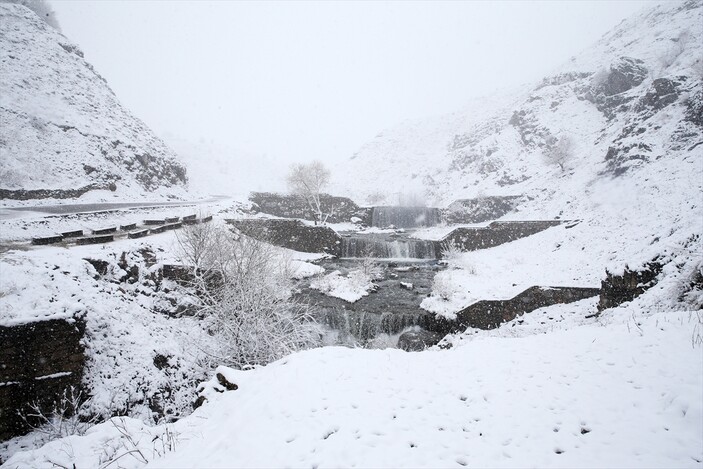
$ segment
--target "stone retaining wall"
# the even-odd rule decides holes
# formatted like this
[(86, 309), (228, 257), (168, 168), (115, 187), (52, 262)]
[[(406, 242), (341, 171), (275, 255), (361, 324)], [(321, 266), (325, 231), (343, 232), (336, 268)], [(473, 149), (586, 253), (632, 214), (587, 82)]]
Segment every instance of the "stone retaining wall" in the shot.
[(77, 198), (90, 191), (97, 190), (106, 190), (112, 187), (108, 184), (92, 184), (76, 189), (42, 189), (28, 190), (20, 189), (16, 190), (6, 189), (0, 189), (0, 200), (5, 199), (23, 200), (44, 199), (50, 198), (57, 199)]
[[(308, 206), (306, 202), (297, 196), (263, 192), (253, 192), (248, 199), (254, 203), (259, 211), (267, 214), (287, 218), (297, 218), (315, 221), (315, 214)], [(324, 213), (330, 213), (327, 222), (332, 223), (349, 222), (352, 217), (360, 218), (364, 224), (371, 225), (371, 209), (359, 207), (355, 202), (348, 198), (332, 196), (327, 194), (321, 194), (321, 203)]]
[(533, 286), (514, 297), (507, 300), (486, 300), (477, 302), (458, 312), (455, 320), (450, 320), (428, 313), (421, 318), (420, 326), (429, 331), (445, 334), (462, 332), (470, 327), (487, 330), (499, 327), (502, 323), (510, 321), (516, 317), (540, 308), (556, 304), (573, 302), (599, 295), (600, 290), (596, 288), (564, 287), (545, 287)]
[(655, 259), (638, 270), (625, 269), (622, 275), (615, 275), (606, 271), (606, 277), (601, 284), (601, 292), (598, 310), (600, 311), (617, 306), (625, 302), (631, 301), (655, 284), (657, 276), (661, 273), (662, 267)]
[(67, 320), (55, 319), (8, 327), (0, 326), (0, 406), (0, 441), (28, 432), (29, 427), (17, 412), (26, 412), (28, 403), (35, 402), (48, 413), (57, 399), (63, 394), (64, 390), (71, 386), (80, 389), (85, 358), (81, 342), (85, 329), (85, 324), (81, 319)]
[(473, 228), (458, 228), (454, 230), (446, 236), (439, 242), (440, 246), (453, 242), (463, 251), (472, 251), (494, 247), (509, 242), (538, 233), (548, 228), (562, 224), (565, 221), (557, 220), (548, 220), (544, 221), (516, 221), (494, 222), (487, 227)]
[(227, 222), (249, 236), (275, 245), (302, 252), (317, 253), (325, 253), (337, 256), (341, 255), (342, 237), (329, 227), (321, 226), (309, 226), (298, 220), (268, 219), (250, 219), (248, 220), (227, 220)]

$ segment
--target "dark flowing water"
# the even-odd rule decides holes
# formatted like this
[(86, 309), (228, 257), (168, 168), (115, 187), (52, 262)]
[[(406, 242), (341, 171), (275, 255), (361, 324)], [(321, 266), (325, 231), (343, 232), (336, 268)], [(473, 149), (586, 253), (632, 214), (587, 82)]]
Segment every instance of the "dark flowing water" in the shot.
[[(432, 281), (437, 271), (443, 268), (437, 261), (426, 261), (394, 262), (378, 260), (377, 264), (382, 276), (376, 283), (377, 289), (354, 303), (349, 303), (343, 300), (326, 295), (309, 287), (311, 279), (300, 280), (298, 298), (314, 306), (316, 320), (334, 332), (331, 343), (352, 345), (373, 346), (373, 341), (384, 334), (390, 336), (397, 335), (409, 327), (417, 325), (421, 315), (426, 313), (420, 307), (420, 303), (431, 291)], [(344, 274), (360, 267), (360, 261), (348, 259), (325, 260), (321, 264), (328, 273), (338, 269)], [(387, 337), (388, 342), (397, 342), (397, 337)]]

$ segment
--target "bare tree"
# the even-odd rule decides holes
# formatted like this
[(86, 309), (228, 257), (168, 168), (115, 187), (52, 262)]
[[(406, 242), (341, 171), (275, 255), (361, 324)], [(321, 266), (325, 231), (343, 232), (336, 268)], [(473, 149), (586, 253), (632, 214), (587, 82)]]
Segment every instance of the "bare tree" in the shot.
[(315, 215), (315, 222), (324, 223), (330, 214), (323, 215), (321, 197), (324, 188), (328, 185), (330, 177), (330, 172), (320, 161), (314, 161), (309, 164), (296, 164), (292, 165), (287, 176), (286, 181), (290, 192), (300, 197), (304, 200)]
[(565, 135), (553, 142), (551, 146), (544, 152), (544, 157), (548, 164), (554, 164), (558, 165), (562, 172), (565, 170), (566, 165), (573, 155), (573, 140), (569, 135)]
[(192, 263), (193, 271), (191, 284), (199, 299), (201, 312), (217, 340), (215, 349), (205, 350), (215, 362), (239, 368), (268, 363), (295, 351), (316, 346), (319, 342), (319, 333), (308, 306), (292, 300), (290, 296), (290, 276), (289, 262), (270, 244), (245, 236), (238, 232), (221, 227), (212, 228), (202, 224), (186, 227), (178, 237), (182, 258)]

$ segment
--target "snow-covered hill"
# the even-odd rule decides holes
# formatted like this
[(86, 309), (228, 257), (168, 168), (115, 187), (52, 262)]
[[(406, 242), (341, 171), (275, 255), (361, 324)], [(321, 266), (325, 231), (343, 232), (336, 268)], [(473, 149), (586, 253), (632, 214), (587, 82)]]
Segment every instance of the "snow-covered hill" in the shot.
[[(700, 155), (701, 129), (703, 62), (703, 3), (699, 0), (667, 3), (623, 22), (593, 46), (538, 83), (514, 93), (475, 100), (454, 113), (431, 119), (409, 121), (382, 133), (360, 149), (338, 173), (337, 187), (363, 201), (368, 195), (381, 192), (389, 196), (412, 188), (424, 190), (429, 200), (444, 205), (459, 197), (471, 197), (481, 194), (534, 194), (550, 187), (556, 188), (615, 176), (648, 164), (671, 164), (672, 160), (690, 162), (695, 154)], [(574, 142), (573, 155), (564, 173), (544, 161), (543, 155), (561, 136), (570, 136)]]
[[(580, 240), (603, 262), (625, 263), (659, 253), (667, 243), (679, 243), (703, 232), (703, 14), (703, 1), (692, 0), (664, 4), (622, 22), (593, 46), (538, 83), (509, 97), (487, 98), (470, 103), (460, 111), (440, 118), (409, 122), (381, 133), (336, 171), (336, 189), (360, 201), (385, 197), (391, 203), (397, 194), (410, 191), (422, 191), (429, 203), (445, 206), (456, 199), (490, 195), (525, 195), (517, 213), (507, 216), (519, 219), (581, 218), (591, 225), (586, 237)], [(563, 169), (544, 158), (562, 140), (572, 141)]]
[(183, 195), (186, 183), (186, 171), (173, 152), (143, 123), (122, 106), (106, 82), (84, 58), (79, 48), (26, 7), (0, 2), (0, 198), (76, 197), (87, 191), (104, 190), (113, 191), (123, 199), (162, 195)]

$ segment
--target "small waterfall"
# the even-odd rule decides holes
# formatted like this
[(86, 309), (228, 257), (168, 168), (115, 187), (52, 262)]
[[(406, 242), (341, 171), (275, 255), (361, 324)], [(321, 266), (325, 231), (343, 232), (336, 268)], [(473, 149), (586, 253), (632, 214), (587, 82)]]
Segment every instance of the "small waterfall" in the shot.
[(384, 206), (380, 206), (372, 208), (372, 226), (383, 228), (391, 226), (398, 228), (411, 228), (435, 226), (440, 223), (440, 212), (438, 208), (418, 207)]
[(412, 259), (437, 259), (436, 244), (434, 241), (409, 239), (397, 240), (384, 240), (376, 238), (356, 236), (357, 237), (346, 237), (342, 239), (342, 257), (347, 258), (359, 258), (368, 257), (379, 258)]
[(419, 321), (420, 313), (383, 313), (381, 314), (362, 311), (340, 310), (329, 310), (319, 315), (318, 320), (329, 328), (352, 336), (357, 340), (364, 343), (375, 338), (380, 334), (386, 333), (390, 335), (399, 333), (408, 327), (418, 325)]
[(326, 311), (318, 320), (330, 328), (351, 335), (360, 341), (364, 342), (377, 336), (381, 331), (381, 324), (380, 315), (371, 313), (345, 310), (333, 310), (331, 311)]

